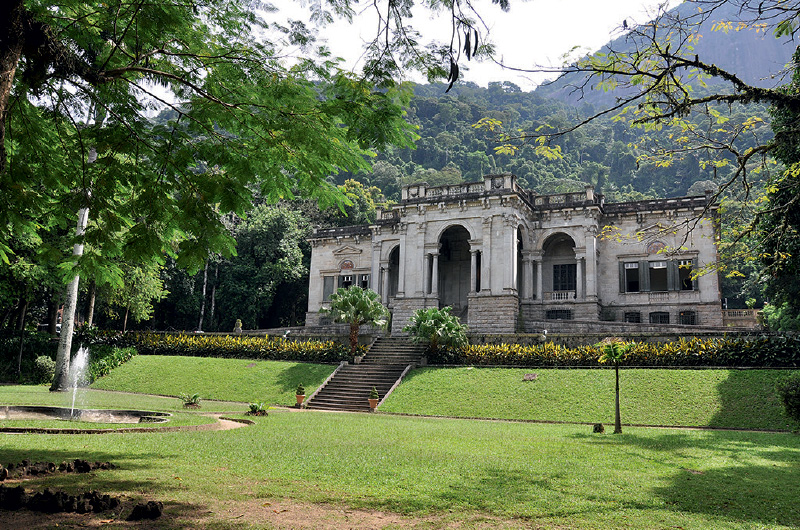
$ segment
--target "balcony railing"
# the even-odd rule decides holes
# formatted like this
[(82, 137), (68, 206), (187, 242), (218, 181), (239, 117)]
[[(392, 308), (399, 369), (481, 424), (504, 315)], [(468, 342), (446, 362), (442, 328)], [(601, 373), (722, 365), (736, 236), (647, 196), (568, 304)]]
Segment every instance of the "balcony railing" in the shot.
[(544, 300), (549, 301), (559, 301), (574, 300), (576, 297), (576, 291), (555, 291), (551, 292), (544, 292)]

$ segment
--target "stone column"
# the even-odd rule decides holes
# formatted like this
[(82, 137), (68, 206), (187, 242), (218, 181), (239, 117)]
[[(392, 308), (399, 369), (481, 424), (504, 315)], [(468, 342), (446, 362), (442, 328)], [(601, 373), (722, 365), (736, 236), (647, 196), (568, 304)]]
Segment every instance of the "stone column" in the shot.
[(377, 292), (380, 288), (380, 255), (382, 244), (380, 241), (372, 241), (372, 249), (370, 277), (370, 288)]
[(487, 215), (482, 222), (482, 238), (483, 244), (481, 260), (481, 291), (493, 291), (492, 286), (492, 276), (491, 272), (492, 254), (492, 215)]
[(432, 260), (431, 287), (431, 293), (433, 296), (438, 298), (438, 265), (439, 251), (431, 253)]
[(583, 263), (586, 258), (582, 255), (576, 255), (576, 299), (580, 301), (584, 299), (583, 276)]
[(381, 297), (383, 305), (387, 305), (389, 300), (389, 262), (381, 262), (381, 272), (382, 276), (381, 280), (382, 286), (382, 297)]
[(398, 273), (398, 280), (397, 297), (405, 297), (405, 268), (407, 246), (406, 243), (406, 237), (402, 237), (400, 241)]
[(535, 291), (537, 300), (542, 301), (543, 299), (543, 251), (531, 251), (531, 257), (536, 266), (536, 289)]
[(477, 255), (479, 251), (475, 249), (471, 249), (470, 252), (471, 258), (470, 281), (470, 294), (476, 293), (477, 287)]
[(521, 297), (526, 300), (530, 300), (533, 293), (533, 259), (529, 250), (523, 253), (523, 292), (521, 293)]
[(587, 300), (596, 301), (598, 296), (597, 277), (597, 243), (596, 238), (597, 228), (593, 226), (587, 228), (585, 236), (586, 278), (586, 290), (585, 295)]
[(429, 288), (430, 282), (430, 270), (431, 254), (425, 253), (423, 258), (423, 295), (427, 295), (430, 291)]

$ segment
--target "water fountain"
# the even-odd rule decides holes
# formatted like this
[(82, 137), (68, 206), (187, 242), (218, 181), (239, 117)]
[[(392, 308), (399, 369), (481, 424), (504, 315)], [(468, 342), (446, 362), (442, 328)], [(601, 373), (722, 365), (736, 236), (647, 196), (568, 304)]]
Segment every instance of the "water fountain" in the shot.
[[(52, 419), (99, 423), (118, 423), (122, 424), (141, 423), (160, 423), (169, 421), (170, 413), (135, 410), (98, 409), (88, 409), (83, 407), (85, 391), (89, 382), (88, 375), (90, 353), (88, 347), (82, 345), (72, 360), (68, 372), (68, 385), (67, 393), (69, 407), (33, 406), (0, 406), (0, 420), (45, 420)], [(14, 432), (18, 429), (0, 429), (7, 432)]]
[(70, 412), (70, 417), (75, 417), (75, 405), (79, 387), (83, 389), (88, 382), (86, 377), (89, 365), (89, 348), (83, 345), (81, 345), (70, 365), (68, 376), (68, 380), (71, 390), (72, 398)]

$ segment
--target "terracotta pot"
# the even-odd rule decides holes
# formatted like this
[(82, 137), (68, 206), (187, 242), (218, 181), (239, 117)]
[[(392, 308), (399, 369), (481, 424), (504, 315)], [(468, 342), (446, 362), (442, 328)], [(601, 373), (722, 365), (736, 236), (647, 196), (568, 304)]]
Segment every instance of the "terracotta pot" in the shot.
[(296, 397), (297, 402), (297, 406), (300, 407), (302, 404), (305, 398), (305, 394), (297, 394)]
[(371, 411), (375, 411), (378, 405), (379, 399), (368, 398), (368, 400)]

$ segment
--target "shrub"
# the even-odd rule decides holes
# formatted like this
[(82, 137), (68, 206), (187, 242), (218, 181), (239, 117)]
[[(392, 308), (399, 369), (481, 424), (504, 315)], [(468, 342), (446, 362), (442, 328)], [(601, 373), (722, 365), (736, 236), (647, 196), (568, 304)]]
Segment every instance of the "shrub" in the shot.
[(305, 395), (305, 389), (301, 382), (297, 387), (296, 390), (295, 394), (298, 395)]
[(466, 326), (460, 323), (459, 318), (451, 314), (452, 307), (417, 309), (410, 319), (410, 324), (404, 327), (402, 331), (410, 333), (415, 341), (428, 341), (430, 350), (434, 352), (438, 351), (440, 347), (449, 348), (460, 348), (467, 345)]
[(36, 358), (34, 362), (34, 382), (38, 384), (45, 384), (50, 383), (53, 379), (56, 365), (55, 361), (48, 356), (42, 355)]
[(132, 358), (137, 353), (135, 348), (131, 347), (123, 348), (112, 347), (107, 345), (97, 344), (91, 347), (89, 371), (90, 382), (93, 382), (99, 378), (105, 376), (113, 369), (123, 364)]
[(192, 334), (192, 335), (181, 334), (177, 335), (171, 334), (138, 333), (129, 335), (128, 342), (144, 355), (174, 355), (204, 357), (273, 360), (288, 360), (312, 362), (339, 362), (351, 358), (347, 346), (331, 341), (321, 341), (317, 340), (299, 341), (288, 340), (281, 337), (258, 337), (242, 335), (230, 336)]
[(800, 422), (800, 373), (794, 373), (777, 381), (776, 388), (779, 398), (783, 404), (787, 415), (797, 422)]
[[(682, 367), (705, 366), (800, 367), (800, 340), (785, 336), (765, 337), (754, 338), (732, 338), (710, 339), (689, 338), (667, 343), (635, 343), (626, 354), (625, 366), (667, 366)], [(584, 346), (572, 348), (549, 342), (543, 344), (527, 346), (512, 344), (471, 345), (460, 349), (443, 349), (429, 353), (428, 360), (430, 364), (459, 364), (525, 366), (600, 366), (598, 359), (602, 353), (601, 348), (594, 346)]]
[(178, 396), (183, 402), (183, 406), (186, 408), (199, 408), (201, 399), (199, 393), (189, 394), (182, 393)]
[(244, 414), (254, 416), (268, 416), (267, 408), (263, 402), (259, 403), (249, 403), (249, 410)]

